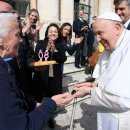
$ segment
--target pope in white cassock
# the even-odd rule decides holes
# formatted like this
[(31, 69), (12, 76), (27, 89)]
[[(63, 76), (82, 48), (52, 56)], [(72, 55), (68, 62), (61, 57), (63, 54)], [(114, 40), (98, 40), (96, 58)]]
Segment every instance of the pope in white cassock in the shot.
[(97, 113), (98, 130), (130, 130), (130, 31), (125, 28), (119, 16), (113, 12), (107, 12), (97, 18), (93, 25), (93, 29), (97, 39), (103, 45), (105, 49), (98, 62), (93, 73), (93, 77), (96, 78), (95, 82), (93, 83), (88, 82), (75, 85), (74, 88), (77, 92), (76, 91), (75, 97), (81, 97), (91, 93), (91, 97), (92, 105), (96, 106), (100, 108), (98, 114)]

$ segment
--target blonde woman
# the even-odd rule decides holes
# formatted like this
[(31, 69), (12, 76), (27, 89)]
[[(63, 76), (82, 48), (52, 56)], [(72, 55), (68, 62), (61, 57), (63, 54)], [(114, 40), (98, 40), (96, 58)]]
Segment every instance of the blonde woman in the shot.
[(39, 20), (39, 12), (35, 9), (31, 9), (30, 12), (29, 12), (27, 17), (23, 23), (23, 27), (22, 31), (23, 35), (26, 35), (30, 46), (34, 51), (35, 49), (35, 45), (36, 47), (37, 42), (39, 39), (39, 30), (42, 28), (43, 24), (44, 23), (40, 23)]

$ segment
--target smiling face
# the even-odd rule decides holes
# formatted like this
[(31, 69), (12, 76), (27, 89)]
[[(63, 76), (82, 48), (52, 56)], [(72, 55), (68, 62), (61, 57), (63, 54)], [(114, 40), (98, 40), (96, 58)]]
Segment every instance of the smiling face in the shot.
[(104, 47), (106, 51), (111, 51), (113, 50), (116, 43), (121, 33), (121, 26), (115, 22), (108, 20), (101, 19), (97, 19), (94, 23), (93, 26), (93, 30), (95, 35), (97, 39)]
[(54, 42), (58, 37), (58, 31), (56, 27), (52, 26), (50, 27), (49, 27), (47, 35), (50, 40), (51, 38)]
[(84, 18), (84, 11), (82, 10), (80, 10), (78, 15), (80, 18)]
[(117, 13), (120, 17), (122, 19), (123, 23), (128, 22), (126, 21), (130, 19), (130, 7), (127, 3), (126, 1), (123, 1), (117, 4), (115, 4), (115, 13)]
[(30, 23), (36, 23), (38, 19), (38, 14), (35, 12), (31, 12), (29, 16), (29, 19)]
[(71, 27), (68, 25), (67, 25), (63, 27), (62, 34), (63, 37), (68, 37), (66, 36), (70, 35)]

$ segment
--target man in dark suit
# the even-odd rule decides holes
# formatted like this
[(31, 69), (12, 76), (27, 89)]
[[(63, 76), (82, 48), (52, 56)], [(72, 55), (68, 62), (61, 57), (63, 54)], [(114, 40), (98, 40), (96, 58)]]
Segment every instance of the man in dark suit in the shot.
[(130, 0), (114, 0), (113, 2), (115, 6), (115, 13), (119, 15), (125, 27), (129, 30), (130, 30)]
[(83, 19), (84, 15), (84, 11), (83, 10), (79, 10), (78, 13), (78, 18), (73, 21), (73, 32), (75, 33), (75, 37), (79, 37), (83, 36), (84, 38), (84, 39), (80, 44), (76, 45), (75, 61), (75, 67), (77, 68), (81, 68), (81, 66), (85, 66), (86, 63), (84, 62), (86, 62), (85, 59), (87, 52), (87, 44), (86, 40), (87, 42), (87, 38), (88, 26), (89, 28), (87, 21)]

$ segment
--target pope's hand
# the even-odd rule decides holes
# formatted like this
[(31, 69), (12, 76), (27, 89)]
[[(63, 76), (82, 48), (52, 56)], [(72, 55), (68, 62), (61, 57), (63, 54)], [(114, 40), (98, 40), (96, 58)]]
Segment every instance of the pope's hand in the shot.
[(91, 88), (92, 87), (88, 87), (84, 86), (76, 89), (76, 93), (73, 95), (77, 98), (80, 98), (85, 96), (89, 94), (90, 94)]
[(87, 83), (75, 84), (73, 87), (74, 90), (76, 90), (76, 92), (73, 96), (77, 97), (77, 98), (85, 96), (85, 95), (90, 94), (91, 88), (92, 86), (93, 88), (92, 83), (88, 82)]
[(73, 86), (74, 88), (78, 88), (86, 86), (87, 87), (93, 87), (93, 84), (95, 84), (90, 82), (86, 82), (84, 83), (78, 83)]

